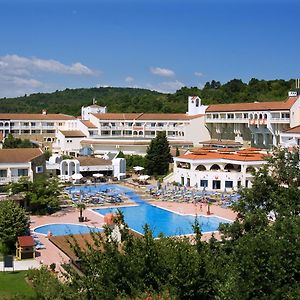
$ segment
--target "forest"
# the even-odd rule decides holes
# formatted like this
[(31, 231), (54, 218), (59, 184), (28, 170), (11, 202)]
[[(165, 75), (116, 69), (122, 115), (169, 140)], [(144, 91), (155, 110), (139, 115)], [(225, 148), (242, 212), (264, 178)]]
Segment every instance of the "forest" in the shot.
[(0, 113), (40, 113), (43, 109), (47, 109), (48, 113), (62, 113), (76, 116), (80, 114), (81, 107), (92, 104), (92, 100), (95, 98), (99, 106), (107, 106), (109, 112), (134, 112), (157, 113), (185, 113), (187, 110), (187, 97), (191, 95), (196, 96), (200, 96), (204, 104), (227, 103), (249, 102), (260, 101), (275, 101), (285, 100), (289, 90), (295, 90), (295, 83), (294, 79), (287, 80), (260, 80), (253, 78), (247, 83), (239, 79), (234, 79), (222, 84), (218, 81), (213, 80), (205, 84), (203, 88), (191, 87), (184, 87), (174, 93), (165, 94), (145, 89), (133, 88), (106, 87), (94, 88), (88, 88), (66, 89), (62, 91), (56, 91), (52, 93), (37, 93), (15, 98), (4, 98), (0, 99)]

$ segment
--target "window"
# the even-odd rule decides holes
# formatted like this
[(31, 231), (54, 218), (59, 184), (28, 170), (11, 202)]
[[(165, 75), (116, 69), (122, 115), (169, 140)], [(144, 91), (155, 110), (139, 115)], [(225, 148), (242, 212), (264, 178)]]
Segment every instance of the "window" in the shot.
[(227, 116), (228, 119), (234, 119), (234, 114), (232, 113), (228, 113)]
[(290, 118), (290, 113), (282, 113), (281, 116), (281, 118)]
[(21, 125), (25, 126), (29, 126), (29, 122), (25, 122)]
[(52, 122), (47, 122), (46, 125), (49, 126), (54, 126), (54, 123)]
[(204, 188), (208, 187), (208, 180), (200, 180), (200, 187), (206, 187)]
[(151, 127), (155, 127), (156, 125), (156, 123), (151, 123)]
[(68, 139), (70, 140), (67, 140), (67, 143), (72, 143), (72, 140)]
[(7, 177), (7, 170), (0, 170), (0, 177)]
[(43, 173), (44, 169), (43, 166), (37, 166), (36, 169), (36, 173)]
[(31, 126), (35, 127), (36, 125), (36, 123), (35, 122), (31, 122)]
[(142, 123), (135, 123), (135, 126), (142, 126)]
[(214, 190), (215, 189), (220, 189), (221, 187), (221, 181), (219, 180), (213, 180), (212, 184), (214, 185), (212, 186)]
[(225, 181), (225, 188), (233, 188), (233, 181)]
[(217, 114), (213, 114), (213, 119), (218, 119), (219, 117), (219, 115)]
[(58, 126), (63, 126), (63, 123), (59, 122), (61, 123), (58, 123)]
[(243, 116), (246, 120), (248, 117), (248, 113), (244, 113)]
[(18, 169), (18, 176), (28, 176), (28, 169)]

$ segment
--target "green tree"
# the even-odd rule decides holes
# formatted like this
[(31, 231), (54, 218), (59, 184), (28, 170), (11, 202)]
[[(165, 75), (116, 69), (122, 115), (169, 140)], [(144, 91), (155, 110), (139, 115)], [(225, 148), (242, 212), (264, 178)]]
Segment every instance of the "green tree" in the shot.
[(164, 175), (168, 172), (169, 168), (169, 164), (172, 160), (172, 158), (170, 152), (170, 148), (165, 132), (159, 132), (156, 138), (152, 139), (152, 140), (147, 150), (147, 153), (145, 158), (146, 160), (146, 169), (148, 174), (151, 175)]
[(117, 158), (125, 158), (125, 156), (123, 152), (121, 151), (120, 150), (117, 156)]
[(3, 143), (3, 147), (4, 149), (15, 148), (36, 148), (39, 146), (29, 141), (31, 140), (26, 139), (14, 138), (15, 137), (11, 134), (9, 134), (5, 139)]
[(29, 229), (29, 219), (24, 209), (14, 202), (15, 201), (8, 200), (6, 201), (0, 201), (0, 242), (11, 251), (14, 249), (16, 240), (18, 236), (26, 235)]
[(40, 176), (32, 183), (27, 177), (21, 178), (17, 183), (12, 183), (8, 186), (8, 190), (9, 190), (14, 194), (20, 193), (24, 193), (25, 200), (27, 201), (30, 210), (34, 213), (43, 214), (50, 213), (59, 209), (59, 196), (61, 191), (61, 187), (59, 185), (58, 179), (54, 177), (50, 178), (47, 176)]
[(76, 204), (76, 208), (79, 209), (79, 221), (82, 222), (83, 222), (83, 210), (85, 210), (86, 206), (83, 202), (79, 202), (77, 203)]
[(51, 156), (52, 156), (52, 152), (49, 150), (45, 150), (44, 153), (45, 160), (48, 161)]

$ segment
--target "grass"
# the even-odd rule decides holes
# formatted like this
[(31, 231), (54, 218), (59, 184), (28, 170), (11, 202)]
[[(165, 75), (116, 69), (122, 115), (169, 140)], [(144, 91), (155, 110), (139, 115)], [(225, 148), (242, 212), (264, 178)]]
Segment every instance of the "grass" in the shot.
[(22, 299), (34, 299), (34, 293), (33, 289), (29, 286), (25, 279), (26, 275), (26, 271), (17, 271), (13, 272), (0, 272), (0, 299), (9, 299), (9, 298), (17, 295)]

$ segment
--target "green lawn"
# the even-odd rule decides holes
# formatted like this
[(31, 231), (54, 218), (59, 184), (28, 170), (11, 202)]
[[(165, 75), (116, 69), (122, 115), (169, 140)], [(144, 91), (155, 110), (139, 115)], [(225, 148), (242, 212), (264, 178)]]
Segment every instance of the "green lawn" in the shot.
[(17, 271), (13, 272), (0, 272), (0, 299), (6, 298), (6, 296), (8, 300), (10, 296), (20, 295), (20, 299), (34, 299), (34, 294), (33, 289), (29, 286), (25, 280), (26, 272), (27, 271)]

